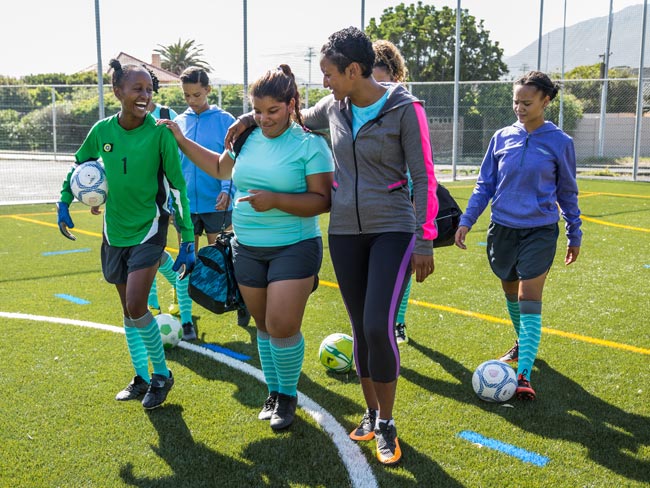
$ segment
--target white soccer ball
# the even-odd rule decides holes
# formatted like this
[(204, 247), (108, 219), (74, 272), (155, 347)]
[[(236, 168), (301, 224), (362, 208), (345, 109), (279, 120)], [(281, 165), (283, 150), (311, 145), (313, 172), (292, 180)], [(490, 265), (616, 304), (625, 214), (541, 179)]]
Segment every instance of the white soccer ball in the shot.
[(516, 372), (510, 365), (496, 360), (488, 360), (479, 365), (473, 374), (472, 379), (472, 385), (475, 392), (480, 399), (489, 402), (504, 402), (512, 398), (516, 391), (517, 385)]
[(327, 369), (339, 373), (345, 373), (351, 370), (353, 363), (353, 338), (347, 334), (341, 333), (335, 333), (328, 336), (321, 342), (319, 350), (319, 359), (321, 363)]
[(70, 182), (71, 190), (75, 198), (82, 203), (89, 206), (99, 206), (105, 203), (107, 196), (108, 189), (106, 177), (103, 165), (98, 161), (88, 161), (77, 166), (72, 175)]
[(168, 350), (173, 348), (181, 341), (183, 333), (181, 324), (175, 317), (169, 314), (160, 314), (155, 317), (159, 328), (164, 349)]

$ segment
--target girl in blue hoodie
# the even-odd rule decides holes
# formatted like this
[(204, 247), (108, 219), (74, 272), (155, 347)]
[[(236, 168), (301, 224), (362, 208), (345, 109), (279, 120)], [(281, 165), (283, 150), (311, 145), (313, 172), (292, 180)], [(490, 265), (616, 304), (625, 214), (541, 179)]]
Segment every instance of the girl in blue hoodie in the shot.
[(523, 400), (533, 400), (536, 395), (529, 382), (541, 337), (542, 295), (546, 277), (554, 259), (557, 245), (559, 214), (564, 219), (568, 244), (564, 261), (567, 266), (577, 260), (580, 249), (582, 233), (576, 177), (576, 165), (573, 139), (549, 121), (544, 121), (544, 110), (557, 94), (559, 89), (544, 73), (532, 70), (514, 83), (513, 108), (518, 121), (496, 132), (492, 138), (481, 166), (478, 179), (455, 237), (455, 245), (466, 250), (465, 240), (466, 235), (490, 202), (491, 206), (491, 221), (488, 229), (487, 244), (488, 259), (493, 272), (500, 279), (506, 299), (507, 308), (517, 336), (515, 346), (499, 359), (506, 362), (518, 362), (517, 373), (518, 382), (517, 397)]

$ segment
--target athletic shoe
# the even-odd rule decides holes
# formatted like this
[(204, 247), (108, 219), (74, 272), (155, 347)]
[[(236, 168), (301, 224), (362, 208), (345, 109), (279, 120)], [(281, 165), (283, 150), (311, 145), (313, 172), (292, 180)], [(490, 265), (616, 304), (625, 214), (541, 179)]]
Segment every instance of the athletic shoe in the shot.
[(172, 315), (176, 315), (176, 316), (180, 315), (180, 311), (177, 298), (176, 289), (172, 287), (172, 302), (169, 306), (168, 309), (168, 313)]
[(250, 322), (251, 316), (247, 308), (243, 308), (245, 309), (238, 309), (237, 312), (237, 322), (238, 326), (244, 327), (248, 326)]
[(279, 392), (270, 421), (271, 428), (275, 430), (280, 430), (289, 427), (294, 421), (297, 404), (297, 396), (291, 396), (280, 393)]
[(519, 345), (518, 340), (517, 340), (512, 348), (503, 355), (498, 360), (502, 362), (511, 363), (518, 362), (518, 357)]
[(521, 400), (526, 400), (530, 401), (535, 400), (536, 394), (534, 390), (531, 386), (529, 380), (528, 381), (522, 373), (518, 377), (518, 385), (516, 391), (517, 398)]
[(399, 462), (402, 456), (397, 435), (396, 427), (388, 422), (378, 422), (375, 430), (376, 446), (376, 455), (379, 462), (385, 465), (393, 465)]
[(408, 338), (406, 330), (406, 324), (404, 323), (396, 323), (395, 326), (395, 332), (396, 340), (398, 344), (403, 343), (408, 343)]
[(259, 412), (258, 417), (259, 420), (270, 420), (275, 409), (275, 406), (277, 402), (278, 392), (271, 392), (268, 397), (265, 401), (261, 411)]
[(159, 315), (161, 312), (161, 311), (160, 307), (156, 307), (149, 305), (148, 308), (152, 315), (155, 316)]
[(174, 383), (174, 379), (170, 370), (168, 378), (163, 375), (153, 374), (149, 387), (142, 402), (143, 407), (148, 410), (154, 409), (160, 406), (165, 400)]
[(116, 395), (115, 400), (120, 401), (125, 401), (137, 399), (146, 393), (149, 387), (149, 383), (146, 382), (140, 375), (136, 375), (128, 385), (121, 391)]
[(187, 322), (182, 324), (183, 333), (182, 338), (183, 340), (188, 341), (197, 339), (197, 335), (194, 328), (193, 324), (191, 322)]
[(377, 411), (372, 409), (368, 408), (364, 414), (357, 428), (349, 434), (350, 439), (357, 441), (361, 441), (372, 440), (375, 436), (375, 427), (377, 415)]

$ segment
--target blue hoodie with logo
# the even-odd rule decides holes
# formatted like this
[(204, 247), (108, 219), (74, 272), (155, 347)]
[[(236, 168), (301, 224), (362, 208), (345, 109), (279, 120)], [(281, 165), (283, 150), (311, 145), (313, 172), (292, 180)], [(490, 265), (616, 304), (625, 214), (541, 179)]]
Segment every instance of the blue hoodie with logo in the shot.
[[(175, 121), (184, 135), (188, 138), (209, 149), (220, 153), (224, 151), (224, 140), (228, 127), (236, 120), (231, 114), (214, 105), (210, 105), (208, 109), (198, 114), (191, 108), (176, 117)], [(234, 189), (230, 180), (222, 181), (209, 175), (194, 164), (181, 151), (181, 158), (183, 174), (187, 184), (187, 193), (190, 203), (190, 213), (210, 213), (215, 212), (216, 199), (221, 192), (229, 193), (231, 200), (234, 195)], [(232, 202), (227, 210), (232, 210)]]
[(478, 180), (459, 224), (471, 228), (490, 202), (491, 206), (491, 221), (510, 228), (530, 228), (544, 226), (558, 222), (560, 214), (566, 223), (565, 227), (569, 246), (580, 246), (582, 237), (580, 211), (578, 205), (578, 190), (576, 178), (576, 161), (573, 139), (551, 122), (546, 122), (540, 127), (529, 134), (520, 122), (501, 129), (493, 135), (481, 166)]

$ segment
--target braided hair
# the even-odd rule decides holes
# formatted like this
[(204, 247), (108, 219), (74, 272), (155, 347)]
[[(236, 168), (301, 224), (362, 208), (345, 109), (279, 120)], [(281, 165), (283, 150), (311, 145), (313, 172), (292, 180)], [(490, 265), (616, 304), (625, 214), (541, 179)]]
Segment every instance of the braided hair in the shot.
[(554, 99), (558, 93), (560, 88), (560, 84), (552, 82), (548, 75), (540, 71), (530, 71), (515, 81), (514, 85), (533, 86), (542, 92), (545, 96), (549, 96), (550, 101)]
[(159, 86), (159, 81), (155, 74), (148, 68), (144, 65), (138, 66), (139, 65), (129, 64), (122, 66), (119, 60), (114, 58), (109, 61), (109, 65), (113, 70), (111, 81), (113, 87), (120, 87), (127, 76), (132, 72), (144, 70), (151, 76), (154, 92), (157, 93)]
[(298, 87), (290, 67), (286, 64), (281, 64), (278, 68), (269, 70), (250, 86), (249, 93), (251, 97), (259, 98), (270, 97), (280, 102), (289, 104), (292, 99), (295, 99), (294, 116), (298, 124), (304, 128), (304, 124), (300, 112), (300, 97)]

